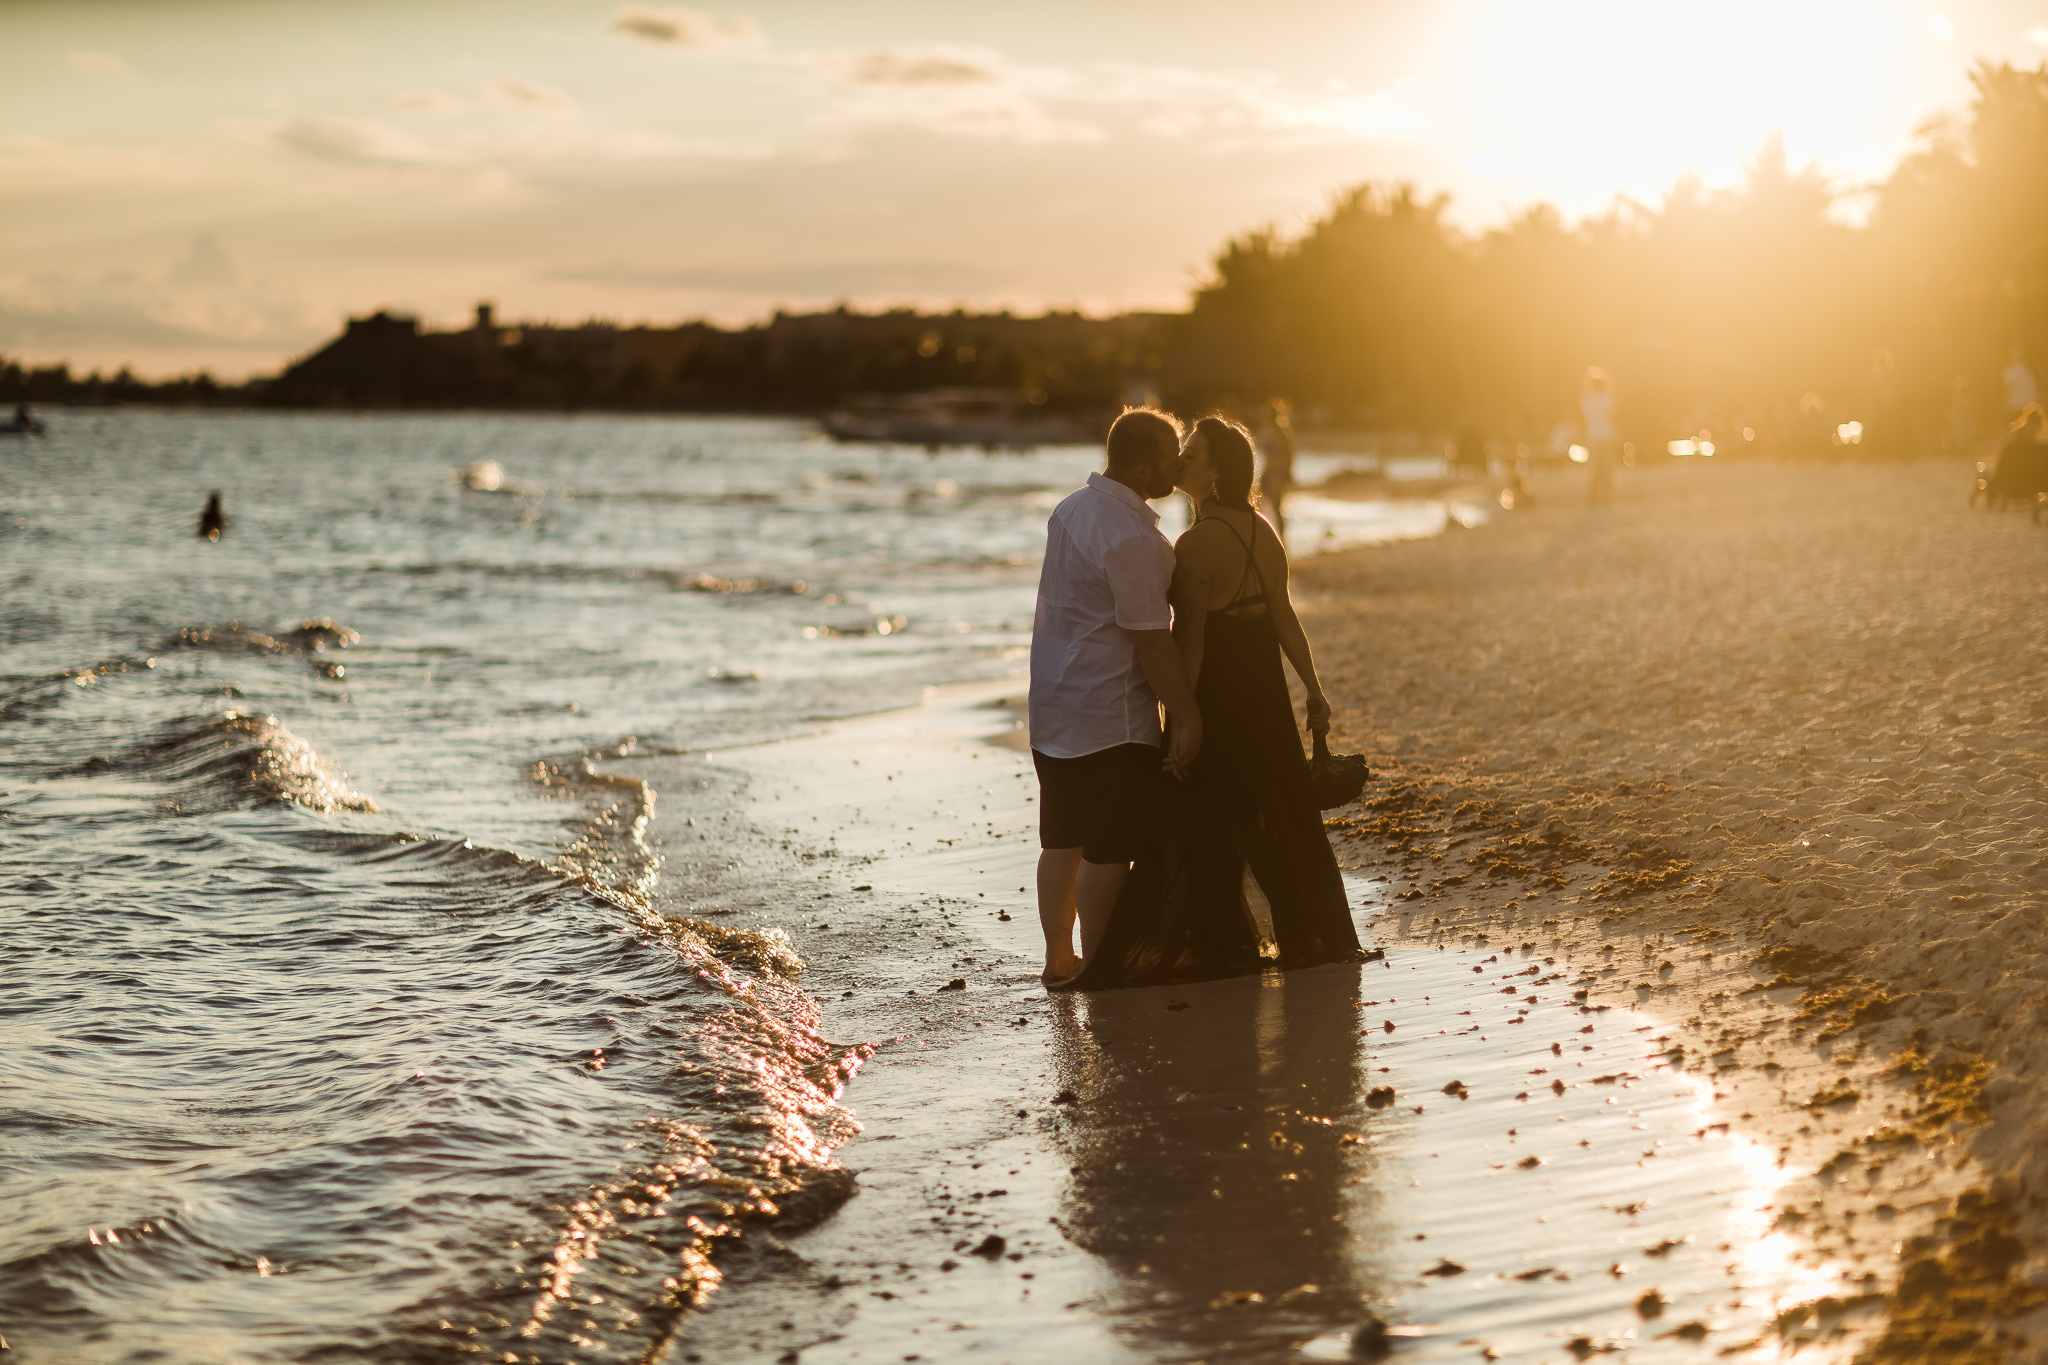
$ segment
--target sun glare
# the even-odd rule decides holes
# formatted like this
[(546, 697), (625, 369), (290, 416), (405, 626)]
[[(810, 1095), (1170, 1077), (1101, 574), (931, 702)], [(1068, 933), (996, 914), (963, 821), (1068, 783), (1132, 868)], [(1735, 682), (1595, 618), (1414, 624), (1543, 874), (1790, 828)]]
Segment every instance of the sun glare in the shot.
[(1601, 207), (1612, 194), (1655, 195), (1690, 168), (1711, 183), (1728, 183), (1771, 135), (1782, 132), (1796, 160), (1820, 159), (1832, 173), (1878, 174), (1895, 154), (1884, 135), (1894, 124), (1915, 121), (1891, 79), (1907, 35), (1892, 6), (1830, 0), (1790, 5), (1741, 0), (1719, 5), (1594, 1), (1582, 3), (1501, 5), (1476, 14), (1462, 39), (1477, 59), (1470, 68), (1474, 89), (1463, 93), (1468, 171), (1525, 180), (1580, 211)]

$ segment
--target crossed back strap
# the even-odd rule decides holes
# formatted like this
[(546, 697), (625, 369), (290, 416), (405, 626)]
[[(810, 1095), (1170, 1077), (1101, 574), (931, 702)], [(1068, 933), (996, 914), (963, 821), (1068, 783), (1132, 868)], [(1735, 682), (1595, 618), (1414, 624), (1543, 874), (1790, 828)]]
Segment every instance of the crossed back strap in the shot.
[[(1246, 566), (1231, 600), (1219, 610), (1227, 613), (1250, 607), (1265, 607), (1267, 603), (1267, 586), (1257, 565), (1254, 547), (1257, 536), (1257, 526), (1255, 522), (1252, 539), (1248, 541), (1227, 521), (1216, 518), (1241, 546), (1246, 554)], [(1260, 592), (1247, 597), (1244, 592), (1246, 582), (1256, 576)]]

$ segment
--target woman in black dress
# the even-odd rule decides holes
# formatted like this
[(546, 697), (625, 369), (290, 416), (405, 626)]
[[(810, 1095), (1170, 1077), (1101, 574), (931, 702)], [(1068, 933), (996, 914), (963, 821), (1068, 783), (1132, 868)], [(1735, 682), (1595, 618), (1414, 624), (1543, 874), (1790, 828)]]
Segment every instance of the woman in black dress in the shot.
[[(1071, 986), (1082, 989), (1210, 978), (1259, 969), (1273, 950), (1288, 968), (1357, 958), (1359, 949), (1342, 882), (1314, 797), (1282, 667), (1283, 655), (1305, 686), (1309, 728), (1327, 731), (1331, 712), (1286, 589), (1288, 568), (1284, 545), (1251, 503), (1253, 460), (1249, 435), (1234, 422), (1210, 416), (1197, 424), (1186, 442), (1181, 486), (1195, 506), (1196, 521), (1175, 545), (1174, 633), (1201, 709), (1205, 742), (1184, 783), (1162, 786), (1162, 799), (1169, 818), (1155, 851), (1135, 863), (1104, 938)], [(1273, 947), (1265, 948), (1247, 893), (1265, 901)]]

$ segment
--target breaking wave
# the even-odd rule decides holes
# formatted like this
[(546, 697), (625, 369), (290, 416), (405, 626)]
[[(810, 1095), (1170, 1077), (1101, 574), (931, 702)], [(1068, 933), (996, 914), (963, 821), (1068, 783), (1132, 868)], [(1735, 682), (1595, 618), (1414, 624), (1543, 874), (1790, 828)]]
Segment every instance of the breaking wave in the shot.
[(323, 815), (343, 811), (374, 813), (380, 809), (374, 800), (353, 788), (322, 756), (272, 716), (249, 714), (230, 709), (214, 720), (170, 734), (144, 747), (136, 757), (146, 775), (171, 784), (178, 792), (177, 807), (188, 812), (267, 802), (286, 802)]

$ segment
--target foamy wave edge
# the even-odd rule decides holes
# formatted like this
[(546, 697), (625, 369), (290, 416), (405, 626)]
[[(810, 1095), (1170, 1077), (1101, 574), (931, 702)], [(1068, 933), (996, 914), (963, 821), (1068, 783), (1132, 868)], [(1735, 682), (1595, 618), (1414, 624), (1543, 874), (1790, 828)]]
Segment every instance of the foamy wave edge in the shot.
[(144, 764), (186, 788), (224, 787), (247, 799), (290, 803), (322, 815), (343, 811), (375, 814), (380, 808), (370, 797), (354, 789), (324, 757), (275, 718), (230, 709), (214, 720), (149, 746)]

